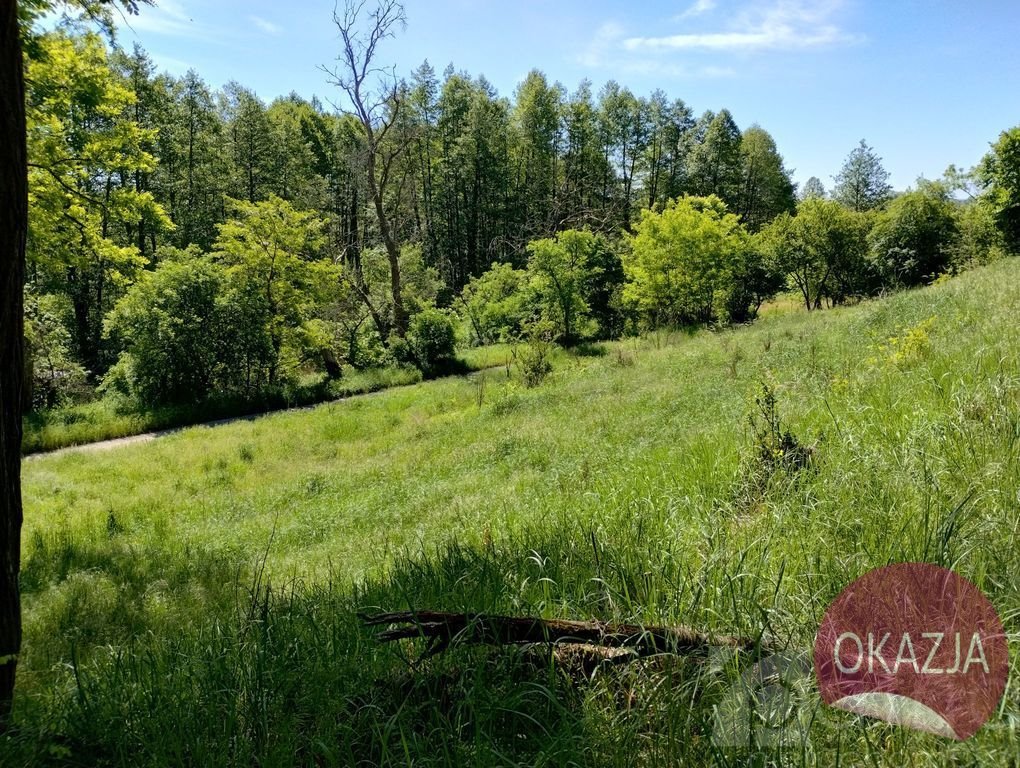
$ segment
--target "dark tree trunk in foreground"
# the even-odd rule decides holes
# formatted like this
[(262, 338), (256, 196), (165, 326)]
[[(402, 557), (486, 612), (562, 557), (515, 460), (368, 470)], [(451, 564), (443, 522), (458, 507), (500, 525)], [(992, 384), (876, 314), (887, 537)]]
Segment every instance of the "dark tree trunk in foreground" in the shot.
[(20, 596), (18, 583), (22, 513), (20, 484), (24, 361), (23, 312), (23, 292), (27, 213), (27, 164), (22, 57), (15, 0), (0, 0), (0, 732), (8, 725), (13, 694), (16, 666), (21, 640)]

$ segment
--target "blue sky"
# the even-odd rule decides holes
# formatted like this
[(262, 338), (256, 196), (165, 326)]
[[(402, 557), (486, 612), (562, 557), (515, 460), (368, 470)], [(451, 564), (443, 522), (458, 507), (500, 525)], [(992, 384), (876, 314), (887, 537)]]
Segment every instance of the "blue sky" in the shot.
[[(584, 77), (596, 86), (612, 78), (641, 95), (658, 88), (687, 102), (698, 113), (728, 106), (741, 128), (756, 122), (772, 133), (799, 183), (816, 174), (828, 188), (848, 153), (862, 137), (880, 153), (897, 189), (911, 185), (918, 176), (938, 177), (949, 163), (972, 167), (1002, 130), (1020, 123), (1020, 3), (1010, 0), (697, 0), (626, 2), (603, 0), (512, 0), (405, 0), (408, 28), (381, 47), (378, 60), (406, 74), (427, 58), (440, 73), (451, 62), (457, 69), (484, 75), (507, 97), (531, 67), (540, 69), (572, 91)], [(338, 51), (332, 0), (157, 0), (158, 8), (145, 8), (120, 29), (121, 44), (142, 43), (160, 68), (178, 75), (193, 67), (214, 88), (236, 79), (266, 100), (294, 91), (306, 97), (338, 98), (318, 66), (331, 63)]]

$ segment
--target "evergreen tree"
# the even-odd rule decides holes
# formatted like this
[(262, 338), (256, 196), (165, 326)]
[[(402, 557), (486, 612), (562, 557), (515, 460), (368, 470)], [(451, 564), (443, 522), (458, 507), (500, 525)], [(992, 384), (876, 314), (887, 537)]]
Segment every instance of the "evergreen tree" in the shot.
[(892, 187), (887, 183), (890, 175), (882, 166), (881, 159), (870, 146), (862, 139), (858, 147), (853, 150), (845, 161), (841, 171), (834, 179), (833, 198), (851, 210), (861, 212), (878, 208), (891, 198)]

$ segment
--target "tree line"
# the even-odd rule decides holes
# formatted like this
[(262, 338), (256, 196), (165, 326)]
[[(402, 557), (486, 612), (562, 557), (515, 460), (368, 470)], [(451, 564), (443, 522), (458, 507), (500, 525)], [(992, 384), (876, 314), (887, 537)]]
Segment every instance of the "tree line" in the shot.
[[(74, 27), (27, 34), (26, 65), (30, 206), (26, 316), (32, 402), (43, 408), (99, 390), (152, 402), (197, 400), (219, 392), (251, 396), (313, 370), (335, 379), (344, 369), (398, 362), (429, 369), (450, 355), (457, 324), (477, 343), (519, 338), (538, 329), (563, 342), (612, 337), (655, 325), (747, 321), (773, 295), (791, 285), (809, 309), (850, 301), (892, 286), (917, 284), (1016, 244), (1015, 197), (1008, 132), (976, 173), (954, 174), (894, 197), (877, 154), (863, 142), (848, 157), (830, 196), (816, 177), (798, 194), (772, 136), (757, 124), (741, 130), (727, 109), (696, 116), (688, 105), (659, 91), (642, 98), (612, 80), (596, 92), (587, 80), (572, 93), (533, 70), (508, 100), (485, 81), (449, 67), (440, 77), (426, 61), (407, 78), (367, 79), (377, 47), (404, 18), (400, 4), (386, 1), (367, 20), (355, 4), (335, 14), (343, 52), (325, 71), (347, 100), (342, 110), (292, 94), (267, 104), (237, 82), (215, 92), (192, 70), (181, 78), (159, 73), (140, 46), (126, 52)], [(963, 205), (954, 197), (962, 188), (975, 198)]]

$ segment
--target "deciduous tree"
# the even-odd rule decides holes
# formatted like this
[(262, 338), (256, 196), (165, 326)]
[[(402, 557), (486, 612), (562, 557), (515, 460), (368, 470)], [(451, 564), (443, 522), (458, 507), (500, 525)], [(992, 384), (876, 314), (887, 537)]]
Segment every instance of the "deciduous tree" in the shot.
[(978, 177), (983, 185), (990, 203), (994, 209), (997, 223), (1006, 240), (1007, 247), (1014, 252), (1020, 252), (1020, 125), (1002, 133), (989, 152), (984, 158), (978, 168)]
[(702, 197), (685, 197), (668, 203), (661, 212), (643, 211), (624, 257), (624, 268), (629, 281), (624, 289), (624, 296), (638, 311), (650, 327), (706, 322), (714, 318), (733, 286), (734, 273), (746, 255), (749, 245), (748, 235), (735, 215), (728, 212), (725, 203), (716, 196)]
[[(403, 304), (400, 265), (401, 250), (387, 196), (392, 184), (396, 182), (393, 173), (397, 162), (406, 149), (406, 141), (396, 137), (395, 127), (399, 122), (404, 104), (404, 97), (399, 81), (391, 71), (381, 69), (376, 59), (380, 43), (393, 36), (397, 28), (407, 23), (403, 6), (395, 0), (379, 0), (368, 13), (364, 13), (365, 1), (345, 0), (343, 8), (334, 11), (333, 19), (341, 38), (342, 48), (335, 67), (323, 67), (334, 85), (342, 90), (349, 101), (345, 108), (359, 120), (363, 133), (363, 159), (368, 191), (389, 265), (393, 330), (401, 337), (406, 333), (408, 317)], [(372, 79), (379, 77), (378, 89), (374, 89)]]
[(878, 216), (870, 239), (875, 262), (886, 284), (912, 286), (931, 281), (950, 267), (959, 239), (956, 206), (950, 197), (948, 189), (940, 183), (921, 180), (916, 190), (911, 190), (897, 197)]

